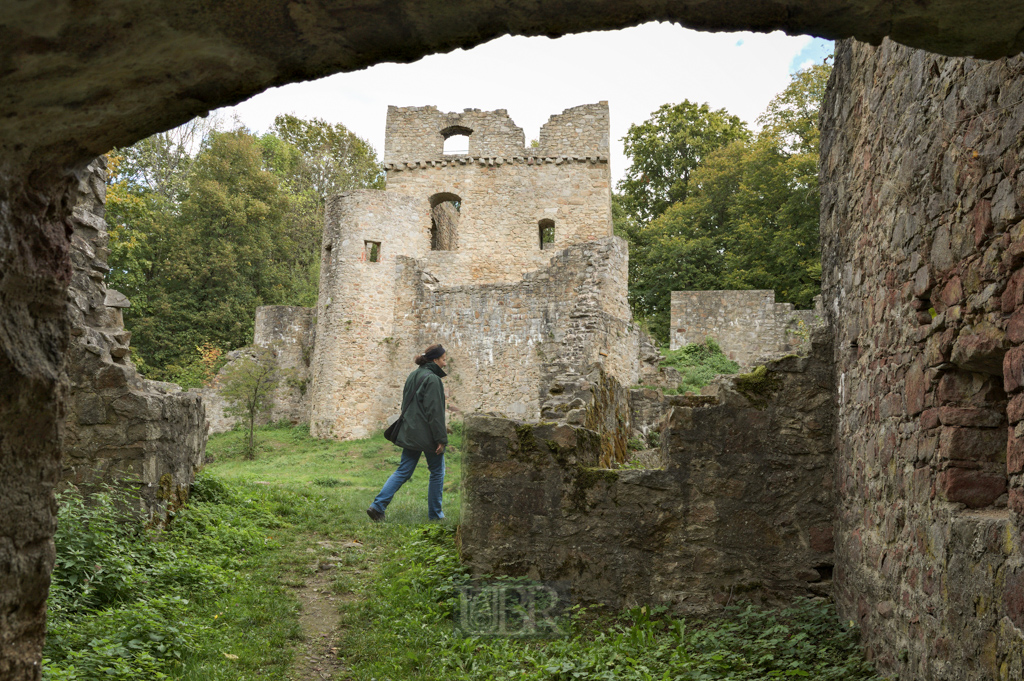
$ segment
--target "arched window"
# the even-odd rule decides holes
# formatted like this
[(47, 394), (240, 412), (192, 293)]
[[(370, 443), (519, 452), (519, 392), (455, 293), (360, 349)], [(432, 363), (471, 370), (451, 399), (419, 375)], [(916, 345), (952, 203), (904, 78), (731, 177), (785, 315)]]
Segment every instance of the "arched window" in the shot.
[(469, 152), (469, 137), (473, 131), (469, 128), (461, 126), (452, 126), (442, 130), (441, 134), (444, 138), (443, 153), (447, 155), (467, 155)]
[(431, 250), (440, 251), (456, 250), (458, 237), (458, 224), (461, 210), (462, 200), (458, 195), (446, 192), (436, 194), (430, 197), (431, 215)]
[(555, 236), (555, 225), (553, 220), (549, 219), (543, 219), (538, 222), (539, 244), (540, 250), (545, 250), (554, 246)]

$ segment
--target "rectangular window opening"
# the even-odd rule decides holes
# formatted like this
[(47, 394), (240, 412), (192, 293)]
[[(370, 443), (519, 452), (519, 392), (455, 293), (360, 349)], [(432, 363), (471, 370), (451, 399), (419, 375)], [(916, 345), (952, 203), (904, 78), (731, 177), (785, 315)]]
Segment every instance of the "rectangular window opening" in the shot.
[(544, 250), (552, 247), (555, 239), (555, 226), (552, 220), (545, 219), (540, 221), (538, 225), (539, 229), (539, 235), (540, 249)]
[(380, 261), (381, 247), (381, 242), (365, 241), (364, 258), (367, 262), (375, 263)]

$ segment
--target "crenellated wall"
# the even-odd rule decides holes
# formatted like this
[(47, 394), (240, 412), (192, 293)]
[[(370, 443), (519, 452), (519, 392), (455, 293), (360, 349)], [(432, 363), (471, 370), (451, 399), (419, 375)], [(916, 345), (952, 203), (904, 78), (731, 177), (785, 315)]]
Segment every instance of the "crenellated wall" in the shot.
[[(453, 411), (497, 410), (523, 418), (539, 418), (545, 408), (573, 409), (544, 391), (557, 374), (563, 384), (572, 384), (599, 367), (628, 385), (639, 380), (641, 333), (629, 323), (631, 316), (626, 299), (628, 253), (624, 243), (612, 235), (607, 102), (570, 109), (552, 118), (541, 133), (561, 154), (548, 156), (544, 149), (524, 149), (523, 135), (504, 111), (444, 113), (433, 107), (389, 108), (385, 159), (387, 191), (345, 192), (328, 203), (317, 319), (317, 339), (312, 366), (311, 433), (323, 437), (352, 438), (369, 436), (399, 409), (402, 383), (412, 367), (412, 356), (437, 341), (449, 348), (452, 377), (446, 382)], [(444, 136), (453, 130), (470, 135), (468, 156), (443, 155)], [(541, 222), (554, 224), (554, 243), (541, 244)], [(377, 263), (367, 256), (366, 242), (380, 243)]]
[(885, 673), (929, 681), (1010, 680), (1024, 678), (1024, 438), (1024, 392), (1024, 221), (1024, 57), (986, 61), (938, 56), (885, 41), (879, 48), (847, 41), (837, 45), (836, 62), (822, 114), (821, 156), (823, 297), (827, 322), (834, 331), (838, 402), (837, 447), (836, 599), (842, 615), (861, 624), (867, 652)]

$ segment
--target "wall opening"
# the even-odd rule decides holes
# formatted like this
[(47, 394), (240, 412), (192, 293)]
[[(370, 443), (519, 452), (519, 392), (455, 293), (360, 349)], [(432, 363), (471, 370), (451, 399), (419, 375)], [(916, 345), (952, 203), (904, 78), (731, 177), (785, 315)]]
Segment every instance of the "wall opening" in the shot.
[(539, 248), (543, 250), (554, 247), (555, 238), (555, 225), (553, 220), (549, 219), (541, 219), (538, 224)]
[(365, 241), (364, 246), (363, 260), (373, 263), (379, 262), (381, 254), (381, 242)]
[(463, 126), (452, 126), (441, 131), (441, 134), (444, 138), (443, 153), (447, 155), (468, 155), (469, 151), (469, 137), (472, 133), (472, 130)]
[(430, 199), (431, 228), (430, 232), (431, 250), (436, 251), (451, 251), (457, 249), (458, 241), (458, 225), (461, 212), (462, 199), (458, 196), (450, 193), (441, 193), (433, 195)]

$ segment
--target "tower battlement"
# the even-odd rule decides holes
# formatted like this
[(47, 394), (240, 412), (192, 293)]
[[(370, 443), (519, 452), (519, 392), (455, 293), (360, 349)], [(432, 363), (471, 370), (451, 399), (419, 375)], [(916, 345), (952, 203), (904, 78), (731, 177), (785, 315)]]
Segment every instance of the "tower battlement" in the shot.
[[(539, 146), (527, 147), (524, 131), (513, 122), (506, 110), (484, 111), (469, 108), (461, 112), (441, 112), (434, 106), (412, 107), (389, 107), (386, 126), (384, 163), (389, 169), (415, 167), (422, 163), (461, 159), (499, 159), (511, 161), (516, 159), (569, 157), (607, 161), (609, 149), (609, 115), (607, 101), (574, 107), (550, 117), (539, 132)], [(445, 153), (445, 140), (456, 136), (464, 137), (466, 146), (453, 153)]]

